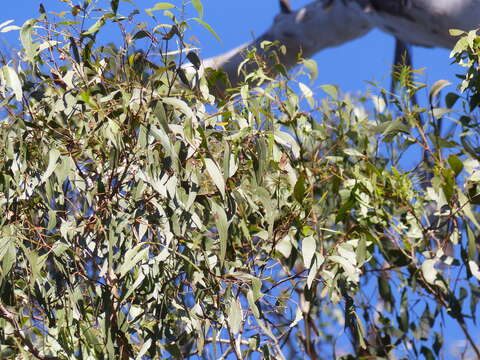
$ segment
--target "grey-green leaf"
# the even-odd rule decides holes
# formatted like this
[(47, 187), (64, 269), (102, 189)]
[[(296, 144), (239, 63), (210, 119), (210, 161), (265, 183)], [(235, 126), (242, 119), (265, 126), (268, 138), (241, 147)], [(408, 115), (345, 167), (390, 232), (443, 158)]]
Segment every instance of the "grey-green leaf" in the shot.
[(17, 101), (22, 101), (23, 94), (22, 85), (22, 84), (18, 75), (15, 71), (14, 69), (9, 66), (5, 65), (2, 69), (4, 80), (5, 78), (6, 85), (12, 89), (14, 94)]
[(224, 177), (220, 170), (220, 169), (215, 162), (215, 161), (209, 158), (205, 158), (205, 164), (207, 171), (209, 174), (213, 182), (216, 186), (222, 195), (222, 197), (225, 197), (225, 182)]

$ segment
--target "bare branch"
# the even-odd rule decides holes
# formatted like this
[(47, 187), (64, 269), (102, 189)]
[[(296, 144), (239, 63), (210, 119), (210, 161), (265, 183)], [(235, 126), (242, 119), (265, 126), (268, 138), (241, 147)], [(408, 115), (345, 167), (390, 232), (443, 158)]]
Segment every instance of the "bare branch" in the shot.
[[(239, 64), (244, 60), (243, 54), (247, 48), (256, 48), (259, 55), (266, 55), (259, 45), (264, 41), (278, 41), (287, 48), (287, 53), (279, 59), (289, 69), (297, 63), (298, 55), (309, 57), (326, 48), (337, 46), (363, 36), (375, 27), (393, 35), (400, 40), (406, 43), (428, 47), (438, 47), (451, 48), (457, 40), (449, 34), (449, 29), (455, 28), (469, 30), (479, 26), (480, 12), (479, 0), (410, 0), (399, 6), (398, 0), (324, 0), (313, 2), (298, 11), (284, 11), (275, 17), (273, 24), (264, 34), (250, 43), (245, 44), (226, 53), (204, 61), (204, 66), (216, 69), (221, 68), (227, 73), (233, 86), (242, 79), (237, 72)], [(401, 12), (397, 9), (401, 6)]]
[(224, 54), (204, 61), (204, 67), (221, 68), (228, 74), (232, 84), (236, 84), (240, 79), (237, 72), (238, 66), (243, 60), (243, 52), (250, 47), (255, 47), (260, 55), (264, 53), (260, 46), (263, 41), (278, 41), (287, 48), (286, 54), (279, 59), (288, 68), (293, 67), (297, 62), (299, 52), (304, 57), (310, 57), (322, 49), (337, 46), (364, 35), (373, 28), (364, 12), (357, 4), (347, 5), (342, 2), (337, 1), (328, 6), (322, 2), (316, 1), (297, 11), (290, 13), (282, 13), (275, 17), (273, 24), (268, 31), (251, 43), (247, 43)]

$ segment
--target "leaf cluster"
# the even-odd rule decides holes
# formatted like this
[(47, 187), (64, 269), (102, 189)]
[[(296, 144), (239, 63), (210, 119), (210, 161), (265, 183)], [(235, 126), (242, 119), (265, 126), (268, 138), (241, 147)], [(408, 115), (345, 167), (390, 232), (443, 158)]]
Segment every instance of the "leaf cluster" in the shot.
[[(337, 355), (335, 344), (344, 325), (350, 342), (343, 358), (440, 357), (444, 341), (439, 317), (450, 317), (464, 333), (471, 351), (479, 351), (469, 329), (477, 318), (479, 297), (478, 238), (480, 227), (477, 212), (480, 164), (470, 141), (458, 140), (457, 129), (462, 129), (462, 139), (471, 136), (451, 108), (461, 95), (447, 95), (447, 108), (435, 104), (446, 82), (438, 82), (430, 92), (430, 110), (413, 105), (410, 97), (422, 86), (405, 80), (405, 94), (395, 97), (385, 91), (353, 98), (332, 85), (321, 86), (327, 96), (319, 101), (303, 76), (314, 76), (318, 71), (313, 61), (303, 61), (308, 73), (289, 78), (279, 63), (275, 70), (286, 75), (273, 79), (254, 50), (247, 54), (245, 62), (257, 64), (240, 86), (218, 96), (214, 85), (223, 79), (222, 72), (204, 71), (194, 46), (185, 40), (189, 25), (180, 8), (168, 3), (158, 3), (146, 11), (158, 24), (152, 28), (135, 20), (139, 11), (120, 16), (118, 1), (112, 1), (109, 9), (97, 9), (87, 1), (81, 6), (71, 4), (65, 13), (42, 13), (19, 28), (23, 49), (19, 56), (3, 64), (0, 76), (0, 100), (2, 104), (0, 171), (0, 358), (31, 357), (40, 359), (219, 358), (271, 358), (320, 357), (320, 353)], [(112, 25), (118, 27), (123, 45), (102, 44), (100, 37), (103, 27)], [(458, 59), (479, 49), (477, 38), (455, 49)], [(203, 8), (199, 0), (192, 2), (202, 22)], [(477, 95), (476, 85), (471, 82), (463, 87)], [(274, 57), (276, 44), (264, 44)], [(410, 164), (408, 152), (421, 153)], [(476, 122), (473, 111), (463, 115)], [(163, 10), (164, 24), (155, 18)]]

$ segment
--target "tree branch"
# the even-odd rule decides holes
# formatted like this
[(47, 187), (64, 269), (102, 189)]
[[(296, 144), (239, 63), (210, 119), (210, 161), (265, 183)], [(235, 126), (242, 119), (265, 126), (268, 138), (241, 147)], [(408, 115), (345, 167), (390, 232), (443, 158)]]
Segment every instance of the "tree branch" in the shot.
[[(259, 45), (264, 41), (278, 41), (287, 48), (286, 54), (280, 56), (280, 61), (289, 69), (297, 63), (298, 55), (307, 58), (326, 48), (338, 46), (363, 36), (375, 27), (393, 35), (406, 43), (428, 47), (437, 47), (452, 48), (457, 40), (449, 34), (449, 29), (455, 28), (467, 30), (478, 27), (480, 22), (480, 8), (478, 0), (455, 0), (438, 2), (438, 0), (410, 0), (409, 5), (402, 5), (402, 12), (392, 12), (393, 2), (398, 8), (398, 0), (369, 1), (365, 0), (317, 0), (295, 12), (283, 12), (275, 17), (273, 24), (263, 35), (251, 42), (240, 46), (224, 54), (204, 60), (204, 66), (216, 69), (222, 68), (228, 75), (233, 86), (242, 80), (236, 69), (244, 59), (243, 54), (247, 48), (256, 48), (258, 55), (266, 55)], [(253, 68), (246, 68), (248, 72)]]
[(282, 13), (276, 16), (270, 29), (254, 41), (238, 47), (222, 55), (205, 60), (204, 66), (216, 69), (221, 68), (227, 73), (232, 84), (237, 84), (241, 79), (237, 72), (239, 64), (244, 60), (243, 54), (247, 48), (256, 48), (258, 54), (266, 55), (259, 45), (264, 41), (278, 41), (287, 48), (286, 55), (280, 55), (280, 60), (285, 67), (290, 68), (296, 64), (300, 53), (305, 58), (310, 57), (322, 49), (337, 46), (362, 36), (369, 32), (372, 27), (364, 11), (356, 4), (347, 5), (340, 1), (336, 1), (329, 6), (320, 1), (316, 1), (299, 10), (291, 13)]

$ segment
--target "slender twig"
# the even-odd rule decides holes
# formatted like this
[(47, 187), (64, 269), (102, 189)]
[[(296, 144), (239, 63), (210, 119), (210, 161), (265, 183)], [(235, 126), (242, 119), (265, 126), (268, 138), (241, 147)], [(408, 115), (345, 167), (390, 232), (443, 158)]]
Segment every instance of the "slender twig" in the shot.
[(13, 328), (14, 335), (19, 339), (21, 344), (27, 347), (28, 351), (36, 358), (40, 360), (60, 360), (60, 358), (55, 356), (43, 355), (40, 352), (32, 343), (29, 338), (24, 335), (15, 318), (13, 313), (7, 310), (1, 302), (0, 305), (0, 317), (7, 321)]

